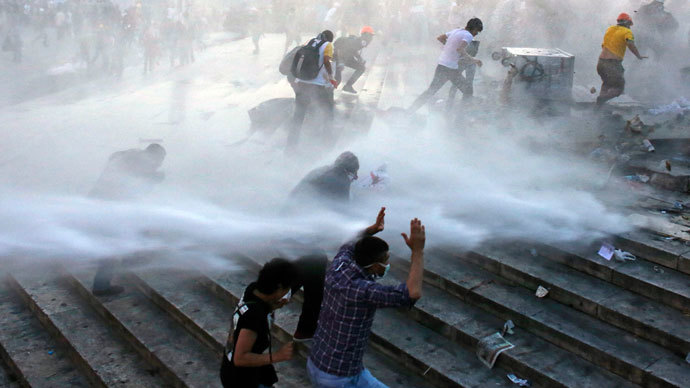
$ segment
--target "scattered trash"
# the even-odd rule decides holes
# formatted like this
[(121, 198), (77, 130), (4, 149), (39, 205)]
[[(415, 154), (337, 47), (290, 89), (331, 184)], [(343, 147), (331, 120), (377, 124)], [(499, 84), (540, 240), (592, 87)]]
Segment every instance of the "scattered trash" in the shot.
[(529, 387), (532, 385), (531, 384), (528, 380), (519, 378), (514, 374), (511, 373), (506, 376), (514, 383), (521, 387)]
[(531, 256), (536, 257), (538, 256), (538, 251), (536, 249), (532, 248), (530, 251)]
[(622, 262), (631, 261), (635, 261), (636, 257), (630, 253), (618, 249), (614, 251), (614, 258), (618, 261)]
[(602, 257), (607, 260), (611, 260), (611, 259), (614, 255), (615, 251), (615, 247), (612, 245), (608, 243), (603, 243), (599, 251), (598, 250), (598, 255)]
[(49, 355), (53, 355), (54, 353), (54, 351), (53, 350), (49, 350), (48, 353)]
[(685, 359), (686, 362), (690, 363), (690, 353), (688, 353)]
[(422, 375), (422, 376), (426, 376), (426, 374), (430, 371), (431, 367), (432, 366), (429, 366)]
[(496, 332), (496, 333), (483, 338), (478, 343), (476, 353), (481, 362), (491, 369), (494, 365), (499, 355), (505, 351), (514, 348), (515, 346), (507, 341), (500, 333)]
[(669, 172), (671, 172), (672, 168), (671, 162), (667, 159), (661, 161), (661, 165)]
[(549, 292), (548, 289), (545, 288), (540, 285), (536, 291), (535, 295), (540, 298), (542, 298), (546, 296)]
[(682, 113), (690, 109), (690, 101), (683, 97), (682, 97), (675, 100), (671, 103), (666, 105), (662, 105), (655, 108), (649, 109), (649, 113), (653, 115), (659, 115), (667, 113)]
[(660, 274), (663, 274), (664, 272), (664, 270), (658, 266), (655, 265), (653, 268), (654, 271)]
[(650, 139), (644, 139), (642, 143), (643, 143), (644, 147), (646, 148), (648, 152), (654, 152), (655, 150), (655, 148), (649, 140)]
[(597, 91), (598, 90), (594, 87), (593, 86), (590, 90), (591, 95), (592, 94), (595, 94)]
[(649, 176), (642, 174), (636, 174), (638, 175), (633, 175), (625, 176), (626, 179), (632, 182), (636, 182), (645, 183), (649, 182), (650, 178)]
[(638, 114), (632, 119), (627, 121), (625, 129), (632, 132), (637, 134), (642, 133), (643, 128), (644, 130), (645, 125), (640, 118)]
[(679, 210), (683, 210), (684, 208), (684, 204), (681, 202), (680, 201), (676, 201), (674, 204), (674, 208), (678, 209)]
[(514, 332), (512, 329), (516, 327), (512, 321), (513, 320), (510, 320), (506, 321), (503, 327), (503, 331), (502, 331), (501, 335), (505, 337), (506, 333), (510, 335), (514, 334)]

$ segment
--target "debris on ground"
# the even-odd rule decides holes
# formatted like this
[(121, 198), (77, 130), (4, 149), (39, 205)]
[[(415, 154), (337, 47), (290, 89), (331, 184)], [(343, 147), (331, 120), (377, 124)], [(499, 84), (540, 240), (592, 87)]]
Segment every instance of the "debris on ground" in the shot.
[(659, 115), (667, 113), (683, 114), (686, 111), (690, 110), (690, 101), (684, 97), (680, 97), (669, 104), (659, 106), (655, 108), (649, 109), (648, 112), (653, 115)]
[(615, 247), (612, 245), (608, 243), (603, 243), (598, 252), (598, 255), (602, 257), (607, 260), (611, 260), (615, 253)]
[(643, 146), (645, 147), (648, 152), (653, 152), (655, 151), (655, 147), (652, 144), (649, 139), (644, 139), (642, 142)]
[(618, 261), (622, 262), (631, 261), (635, 261), (636, 257), (630, 253), (618, 249), (614, 251), (614, 258)]
[(505, 351), (514, 348), (515, 346), (506, 340), (500, 333), (497, 332), (493, 334), (480, 339), (477, 345), (476, 353), (480, 361), (491, 369), (494, 365), (499, 355)]
[(542, 298), (546, 296), (549, 292), (548, 289), (545, 288), (540, 285), (537, 289), (535, 294), (538, 298)]
[(662, 166), (669, 172), (671, 172), (672, 168), (671, 162), (667, 159), (665, 159), (661, 161)]
[(644, 122), (640, 119), (639, 115), (637, 115), (632, 119), (627, 121), (625, 129), (633, 133), (640, 134), (644, 130), (645, 126)]
[(658, 266), (656, 264), (653, 268), (653, 269), (656, 273), (663, 274), (664, 272), (664, 270)]
[(629, 175), (624, 177), (629, 181), (634, 182), (647, 183), (650, 179), (650, 177), (646, 175), (642, 174), (638, 174), (634, 175)]
[(527, 380), (526, 379), (522, 379), (511, 373), (507, 375), (508, 379), (515, 384), (516, 384), (521, 387), (530, 387), (531, 383)]
[(530, 255), (534, 257), (537, 257), (538, 255), (538, 251), (536, 249), (532, 248), (531, 250), (530, 248)]
[(509, 320), (505, 322), (501, 335), (504, 336), (507, 334), (511, 335), (515, 333), (514, 332), (512, 329), (516, 327), (512, 321), (513, 320)]

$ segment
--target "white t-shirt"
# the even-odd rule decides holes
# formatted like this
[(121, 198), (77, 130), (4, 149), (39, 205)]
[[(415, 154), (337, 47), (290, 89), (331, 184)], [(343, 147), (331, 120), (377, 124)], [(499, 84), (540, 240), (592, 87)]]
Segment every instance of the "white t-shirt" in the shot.
[[(332, 42), (327, 42), (320, 46), (319, 53), (319, 63), (320, 69), (319, 73), (315, 79), (311, 80), (305, 80), (297, 79), (297, 82), (332, 87), (331, 83), (330, 83), (327, 71), (324, 65), (324, 54), (332, 58), (334, 49)], [(313, 45), (318, 45), (320, 42), (320, 40), (314, 40)]]
[(447, 39), (446, 43), (438, 60), (438, 64), (453, 69), (458, 69), (458, 63), (460, 58), (460, 54), (458, 51), (461, 42), (465, 41), (469, 45), (473, 40), (473, 35), (465, 29), (456, 29), (446, 33)]

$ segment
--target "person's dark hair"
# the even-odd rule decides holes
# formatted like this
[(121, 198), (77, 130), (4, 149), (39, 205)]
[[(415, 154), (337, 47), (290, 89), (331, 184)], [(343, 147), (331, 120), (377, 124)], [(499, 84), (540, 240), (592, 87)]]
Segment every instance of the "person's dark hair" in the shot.
[(334, 38), (334, 35), (332, 31), (328, 30), (324, 30), (320, 35), (322, 38), (329, 42), (333, 42)]
[(256, 285), (257, 290), (264, 294), (271, 294), (280, 288), (289, 288), (296, 279), (297, 274), (296, 269), (292, 262), (282, 258), (274, 258), (265, 264), (259, 273)]
[(388, 252), (389, 248), (388, 244), (383, 240), (377, 237), (371, 236), (366, 236), (361, 239), (355, 244), (353, 256), (356, 262), (361, 268), (381, 261), (386, 253)]
[(153, 143), (148, 146), (147, 146), (145, 150), (146, 152), (154, 155), (158, 155), (163, 157), (167, 154), (165, 150), (161, 145), (156, 143)]
[(357, 157), (353, 153), (349, 151), (345, 151), (337, 157), (333, 165), (344, 170), (345, 171), (355, 173), (359, 170), (359, 162)]
[(472, 30), (476, 30), (481, 32), (483, 29), (483, 23), (480, 19), (475, 17), (475, 18), (470, 19), (467, 23), (465, 30), (469, 31)]

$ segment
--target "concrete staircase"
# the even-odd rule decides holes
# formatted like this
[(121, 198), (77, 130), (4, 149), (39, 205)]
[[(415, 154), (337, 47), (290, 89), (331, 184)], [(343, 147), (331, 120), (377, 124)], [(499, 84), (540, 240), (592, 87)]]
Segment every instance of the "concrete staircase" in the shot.
[[(365, 363), (375, 376), (391, 387), (515, 387), (506, 376), (510, 372), (529, 380), (536, 387), (688, 387), (690, 364), (684, 360), (690, 349), (690, 275), (686, 269), (687, 246), (674, 241), (655, 239), (652, 231), (639, 231), (614, 238), (617, 247), (639, 255), (636, 262), (618, 263), (596, 256), (598, 245), (565, 247), (530, 243), (502, 242), (463, 253), (451, 247), (429, 249), (426, 255), (424, 298), (411, 309), (381, 310), (377, 314)], [(114, 297), (95, 297), (90, 290), (94, 269), (69, 270), (56, 262), (31, 271), (18, 269), (7, 272), (0, 284), (0, 357), (0, 387), (129, 386), (153, 387), (160, 386), (198, 387), (219, 386), (219, 364), (232, 310), (245, 287), (254, 280), (262, 262), (273, 255), (238, 256), (232, 256), (233, 270), (182, 271), (170, 268), (149, 269), (128, 267), (117, 280), (127, 291)], [(506, 337), (516, 347), (503, 353), (492, 370), (482, 365), (474, 353), (479, 339), (500, 330), (508, 318), (516, 324), (515, 333)], [(290, 362), (277, 365), (281, 387), (309, 387), (304, 371), (308, 345), (298, 344), (296, 357)], [(276, 348), (292, 337), (301, 307), (301, 294), (278, 313), (273, 329)], [(406, 257), (393, 258), (393, 269), (386, 282), (403, 282), (409, 264)], [(550, 290), (545, 298), (536, 297), (534, 292), (539, 285)]]

